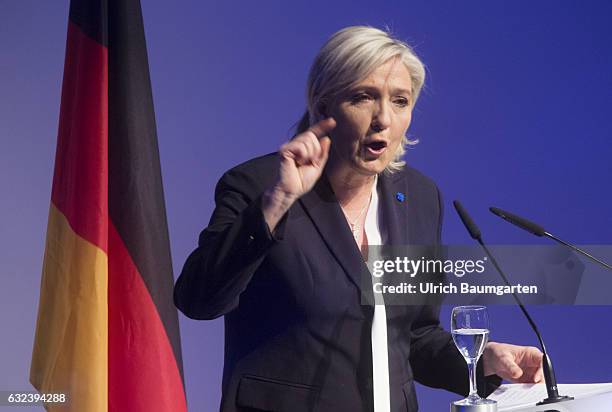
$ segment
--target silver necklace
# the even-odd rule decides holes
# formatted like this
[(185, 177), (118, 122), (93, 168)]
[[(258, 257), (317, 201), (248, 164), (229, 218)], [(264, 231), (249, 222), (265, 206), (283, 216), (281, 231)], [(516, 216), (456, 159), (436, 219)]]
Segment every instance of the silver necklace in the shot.
[(356, 242), (357, 241), (359, 240), (359, 236), (361, 232), (362, 228), (362, 227), (359, 223), (360, 220), (363, 215), (368, 208), (369, 205), (371, 200), (371, 196), (370, 198), (363, 209), (360, 212), (356, 219), (352, 222), (350, 221), (347, 213), (343, 210), (344, 213), (354, 238)]

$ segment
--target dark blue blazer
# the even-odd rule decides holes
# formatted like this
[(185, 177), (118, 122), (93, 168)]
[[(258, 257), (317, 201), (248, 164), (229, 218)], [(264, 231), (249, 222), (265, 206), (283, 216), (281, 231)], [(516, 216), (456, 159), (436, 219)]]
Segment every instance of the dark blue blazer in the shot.
[[(175, 287), (175, 305), (191, 319), (211, 319), (225, 315), (225, 356), (221, 408), (225, 412), (261, 410), (270, 411), (373, 411), (371, 333), (374, 306), (362, 304), (360, 283), (365, 264), (329, 183), (324, 174), (313, 189), (293, 205), (271, 234), (261, 212), (262, 193), (276, 182), (279, 159), (273, 154), (251, 160), (226, 172), (217, 185), (215, 196), (216, 206), (208, 227), (201, 233), (198, 247), (188, 258)], [(418, 408), (413, 381), (463, 394), (468, 392), (467, 366), (447, 333), (439, 324), (439, 304), (419, 306), (387, 306), (391, 410), (415, 412)], [(435, 245), (440, 243), (442, 216), (441, 200), (436, 184), (415, 170), (408, 167), (392, 175), (380, 174), (378, 184), (380, 210), (389, 244)], [(499, 377), (484, 379), (479, 366), (479, 384), (482, 393), (490, 393), (500, 382)], [(406, 195), (403, 203), (395, 199), (397, 191)]]

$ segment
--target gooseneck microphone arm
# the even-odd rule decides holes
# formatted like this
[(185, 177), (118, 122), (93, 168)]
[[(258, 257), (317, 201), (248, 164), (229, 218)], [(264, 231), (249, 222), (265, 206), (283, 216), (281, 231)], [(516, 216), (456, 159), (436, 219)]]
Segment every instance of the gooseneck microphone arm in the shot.
[(550, 238), (558, 242), (587, 257), (593, 261), (597, 263), (610, 270), (612, 270), (612, 266), (606, 263), (595, 257), (583, 250), (573, 245), (566, 242), (547, 232), (545, 232), (545, 236)]
[[(555, 403), (574, 399), (571, 397), (559, 395), (556, 379), (552, 363), (547, 351), (542, 337), (535, 323), (529, 314), (518, 295), (512, 292), (514, 298), (526, 319), (535, 333), (539, 342), (543, 355), (543, 369), (546, 388), (548, 397), (542, 401), (537, 405)], [(495, 259), (484, 242), (480, 231), (467, 212), (458, 200), (454, 200), (453, 204), (459, 216), (469, 233), (471, 237), (479, 243), (489, 258), (507, 286), (511, 286), (510, 282)]]
[(612, 266), (595, 257), (583, 250), (567, 242), (562, 240), (548, 232), (541, 226), (537, 224), (519, 216), (495, 207), (490, 207), (489, 209), (492, 213), (514, 225), (519, 227), (539, 237), (547, 237), (557, 242), (566, 246), (608, 269), (612, 271)]

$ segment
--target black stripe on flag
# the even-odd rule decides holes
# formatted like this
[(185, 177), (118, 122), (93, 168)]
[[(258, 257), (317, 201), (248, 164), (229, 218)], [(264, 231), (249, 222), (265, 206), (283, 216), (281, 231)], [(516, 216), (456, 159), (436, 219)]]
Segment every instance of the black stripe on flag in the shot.
[(139, 0), (109, 0), (109, 217), (117, 229), (144, 281), (160, 316), (171, 344), (180, 372), (183, 377), (181, 351), (177, 312), (173, 302), (173, 281), (169, 239), (163, 190), (154, 111), (142, 15)]
[(108, 46), (108, 0), (71, 0), (70, 4), (69, 17), (70, 21), (75, 24), (88, 36), (104, 46)]

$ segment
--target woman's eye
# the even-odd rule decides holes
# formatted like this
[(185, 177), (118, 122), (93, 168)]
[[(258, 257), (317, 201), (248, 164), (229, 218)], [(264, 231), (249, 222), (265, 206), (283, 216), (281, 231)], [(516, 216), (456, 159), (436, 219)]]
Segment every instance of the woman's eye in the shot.
[(400, 107), (406, 107), (409, 105), (409, 101), (407, 98), (403, 97), (400, 97), (393, 100), (393, 103)]
[(371, 98), (368, 94), (364, 93), (358, 93), (351, 98), (351, 102), (354, 103), (358, 103), (366, 101), (371, 99)]

